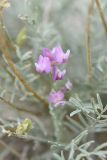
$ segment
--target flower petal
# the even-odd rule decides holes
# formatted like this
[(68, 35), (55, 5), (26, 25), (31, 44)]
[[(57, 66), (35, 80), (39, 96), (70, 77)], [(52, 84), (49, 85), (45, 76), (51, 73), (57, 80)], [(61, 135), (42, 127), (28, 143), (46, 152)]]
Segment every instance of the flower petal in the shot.
[(52, 70), (53, 78), (54, 82), (56, 80), (63, 80), (64, 78), (64, 76), (66, 72), (66, 70), (61, 71), (61, 70), (54, 66)]
[(52, 68), (51, 67), (51, 63), (49, 58), (47, 57), (43, 57), (41, 54), (39, 57), (38, 63), (35, 63), (36, 71), (40, 73), (46, 73), (46, 74), (50, 73)]
[(64, 93), (62, 91), (59, 91), (55, 92), (51, 92), (48, 99), (49, 99), (49, 102), (55, 104), (63, 100), (64, 98)]

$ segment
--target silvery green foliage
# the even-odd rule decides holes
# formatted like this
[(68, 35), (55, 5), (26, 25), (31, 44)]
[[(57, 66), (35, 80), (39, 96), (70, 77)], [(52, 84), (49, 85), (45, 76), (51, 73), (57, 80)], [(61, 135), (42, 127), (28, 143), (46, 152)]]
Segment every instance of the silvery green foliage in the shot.
[[(71, 105), (71, 106), (73, 110), (70, 114), (70, 117), (68, 117), (68, 125), (66, 124), (64, 124), (70, 127), (77, 135), (76, 137), (72, 139), (70, 143), (66, 144), (61, 152), (61, 156), (55, 153), (53, 155), (55, 159), (56, 160), (61, 160), (65, 159), (70, 160), (82, 160), (80, 159), (94, 160), (94, 159), (99, 157), (101, 160), (105, 160), (107, 157), (107, 149), (106, 151), (107, 144), (106, 142), (98, 146), (96, 145), (93, 146), (93, 144), (97, 143), (92, 137), (90, 141), (86, 141), (90, 139), (90, 135), (95, 134), (93, 133), (106, 132), (107, 130), (107, 124), (106, 126), (107, 121), (107, 117), (105, 114), (105, 113), (107, 110), (107, 106), (103, 107), (103, 105), (101, 101), (100, 97), (97, 93), (97, 102), (96, 104), (92, 98), (92, 103), (83, 103), (78, 97), (74, 98), (70, 98), (69, 102), (67, 102), (67, 105)], [(77, 122), (74, 118), (73, 120), (73, 116), (75, 116), (78, 115), (79, 121)], [(67, 152), (68, 154), (66, 155), (65, 153)], [(66, 138), (66, 133), (65, 136)], [(66, 156), (63, 155), (65, 154)]]
[[(106, 98), (107, 94), (107, 44), (106, 46), (107, 39), (96, 7), (94, 4), (94, 11), (91, 18), (92, 34), (92, 49), (93, 75), (91, 83), (87, 82), (86, 54), (85, 45), (85, 26), (88, 4), (88, 0), (61, 0), (57, 1), (49, 0), (44, 1), (42, 0), (24, 0), (20, 2), (19, 0), (10, 0), (11, 4), (11, 8), (4, 13), (4, 21), (9, 36), (14, 43), (16, 48), (16, 53), (11, 54), (16, 65), (23, 75), (33, 88), (35, 90), (46, 98), (52, 88), (57, 89), (61, 87), (65, 82), (52, 85), (50, 77), (40, 75), (35, 72), (34, 64), (40, 53), (43, 47), (53, 48), (55, 45), (60, 43), (65, 50), (70, 48), (71, 54), (67, 70), (67, 74), (66, 79), (70, 79), (73, 83), (73, 88), (70, 94), (66, 98), (65, 105), (63, 106), (58, 105), (54, 106), (50, 106), (50, 115), (46, 114), (47, 110), (43, 109), (42, 105), (35, 100), (31, 93), (28, 92), (22, 84), (16, 77), (8, 65), (3, 62), (7, 60), (3, 56), (0, 62), (0, 86), (0, 97), (6, 99), (13, 104), (18, 104), (20, 108), (28, 109), (28, 113), (15, 110), (15, 105), (11, 109), (7, 107), (1, 102), (2, 107), (0, 111), (1, 115), (0, 126), (0, 134), (1, 140), (5, 135), (7, 129), (8, 129), (13, 131), (19, 123), (23, 121), (24, 118), (29, 117), (33, 122), (33, 129), (28, 135), (24, 135), (19, 138), (22, 142), (22, 138), (26, 141), (33, 141), (33, 153), (30, 158), (33, 160), (88, 160), (94, 160), (96, 159), (107, 160), (107, 142), (99, 144), (98, 138), (96, 141), (96, 135), (107, 133), (107, 116), (106, 114), (107, 106), (102, 104), (107, 104)], [(22, 47), (18, 46), (17, 41), (18, 36), (24, 27), (26, 30), (25, 35), (26, 39), (24, 42)], [(12, 152), (14, 154), (9, 144), (6, 149), (0, 151), (0, 159), (3, 159)], [(21, 159), (27, 159), (27, 151), (32, 147), (28, 144), (26, 150), (26, 143), (22, 149)], [(101, 2), (103, 7), (105, 16), (107, 15), (107, 2), (103, 0)], [(39, 110), (41, 116), (29, 114), (31, 110), (34, 113)], [(40, 152), (38, 148), (42, 149), (43, 145), (47, 149)], [(11, 138), (9, 143), (12, 143)], [(23, 154), (26, 156), (23, 158)]]

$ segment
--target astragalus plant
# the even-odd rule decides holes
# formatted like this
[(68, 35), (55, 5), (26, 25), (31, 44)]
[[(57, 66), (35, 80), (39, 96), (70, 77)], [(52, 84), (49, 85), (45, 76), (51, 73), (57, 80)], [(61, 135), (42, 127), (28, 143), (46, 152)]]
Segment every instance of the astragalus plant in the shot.
[(107, 91), (107, 10), (107, 4), (106, 0), (54, 0), (25, 0), (21, 1), (17, 0), (1, 0), (0, 3), (0, 160), (100, 160), (107, 160), (107, 154)]

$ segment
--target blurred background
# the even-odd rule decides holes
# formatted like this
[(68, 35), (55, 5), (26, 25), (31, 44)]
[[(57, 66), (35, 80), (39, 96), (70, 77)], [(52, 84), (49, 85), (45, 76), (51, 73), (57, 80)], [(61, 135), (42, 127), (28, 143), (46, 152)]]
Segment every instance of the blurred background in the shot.
[[(50, 149), (51, 143), (47, 140), (55, 140), (56, 134), (55, 136), (53, 121), (50, 113), (48, 107), (44, 106), (44, 103), (35, 96), (35, 92), (42, 96), (46, 101), (51, 90), (54, 89), (59, 89), (64, 85), (67, 80), (71, 81), (73, 85), (72, 91), (66, 96), (66, 100), (78, 93), (79, 97), (85, 102), (89, 102), (90, 97), (96, 97), (96, 93), (100, 93), (104, 106), (107, 101), (106, 97), (107, 93), (107, 30), (105, 30), (98, 8), (95, 2), (93, 2), (93, 6), (92, 13), (88, 14), (89, 6), (92, 0), (24, 0), (21, 1), (17, 0), (9, 0), (10, 7), (5, 8), (0, 12), (1, 27), (4, 31), (4, 36), (0, 34), (0, 45), (3, 49), (3, 40), (6, 40), (7, 44), (6, 50), (0, 49), (0, 98), (1, 96), (0, 105), (0, 124), (1, 128), (0, 135), (0, 160), (51, 160), (58, 160), (52, 157), (53, 152), (58, 152), (62, 149), (54, 148)], [(65, 52), (70, 48), (70, 55), (69, 62), (62, 68), (66, 68), (67, 73), (64, 81), (55, 83), (53, 84), (49, 76), (41, 75), (37, 73), (34, 65), (42, 51), (43, 48), (46, 47), (51, 49), (60, 44)], [(57, 111), (57, 118), (60, 117), (58, 121), (65, 121), (61, 124), (60, 133), (60, 142), (68, 143), (75, 135), (69, 127), (65, 125), (66, 119), (65, 115), (69, 114), (71, 111), (70, 107), (61, 108), (61, 111)], [(14, 132), (14, 130), (21, 121), (22, 123), (25, 118), (31, 119), (33, 123), (33, 128), (30, 132), (29, 137), (20, 138), (13, 136), (8, 137), (4, 130), (8, 130)], [(86, 38), (87, 31), (86, 30), (88, 18), (90, 18), (91, 38), (90, 47), (91, 45), (92, 75), (92, 81), (88, 83), (87, 49)], [(107, 20), (107, 4), (106, 0), (102, 0), (101, 4), (104, 14)], [(105, 141), (105, 134), (101, 134), (97, 143)], [(18, 77), (15, 69), (12, 63), (16, 66), (23, 78)], [(12, 58), (6, 58), (6, 54), (3, 54), (3, 51), (10, 54)], [(34, 91), (30, 91), (25, 83), (26, 81)], [(0, 0), (0, 9), (5, 2), (6, 1)], [(89, 139), (93, 137), (96, 139), (98, 135), (92, 134)], [(24, 78), (24, 82), (20, 80)]]

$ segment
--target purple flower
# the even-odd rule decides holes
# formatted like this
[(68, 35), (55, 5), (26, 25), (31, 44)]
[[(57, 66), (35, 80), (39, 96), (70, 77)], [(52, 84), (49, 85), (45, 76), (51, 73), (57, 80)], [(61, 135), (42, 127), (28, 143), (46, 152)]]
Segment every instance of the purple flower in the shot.
[(68, 50), (65, 54), (63, 51), (61, 47), (59, 46), (57, 47), (53, 48), (55, 49), (49, 50), (48, 48), (44, 48), (42, 51), (42, 55), (40, 55), (37, 63), (35, 63), (36, 69), (36, 71), (40, 73), (44, 73), (47, 74), (51, 72), (53, 79), (54, 80), (61, 80), (63, 79), (66, 72), (66, 70), (61, 71), (61, 70), (56, 67), (60, 64), (62, 64), (68, 61), (69, 55), (70, 54)]
[(54, 66), (52, 69), (53, 78), (54, 82), (56, 80), (63, 80), (64, 76), (66, 72), (66, 70), (61, 71), (61, 70)]
[(63, 51), (61, 47), (59, 46), (54, 48), (53, 47), (52, 51), (47, 48), (44, 48), (42, 52), (42, 54), (44, 57), (48, 57), (52, 63), (52, 65), (61, 64), (67, 62), (69, 57), (70, 51), (68, 50), (65, 54)]
[(48, 98), (50, 103), (56, 104), (57, 103), (61, 101), (63, 101), (64, 97), (64, 94), (61, 90), (56, 92), (55, 91), (50, 93), (49, 98)]
[(44, 57), (41, 55), (40, 54), (39, 59), (37, 63), (35, 63), (36, 69), (37, 72), (42, 73), (46, 73), (46, 74), (50, 73), (52, 69), (50, 59), (48, 57)]
[(52, 54), (54, 58), (54, 62), (59, 63), (57, 64), (61, 64), (67, 62), (69, 57), (70, 51), (68, 50), (65, 54), (63, 51), (61, 47), (60, 46), (58, 47), (53, 48), (52, 53)]
[(53, 59), (54, 58), (52, 53), (51, 50), (47, 49), (49, 48), (45, 48), (42, 50), (42, 54), (44, 57), (48, 57), (50, 60), (51, 62)]

